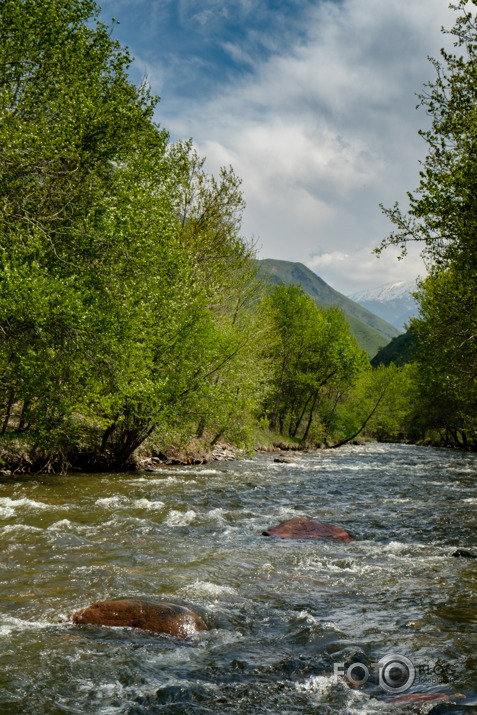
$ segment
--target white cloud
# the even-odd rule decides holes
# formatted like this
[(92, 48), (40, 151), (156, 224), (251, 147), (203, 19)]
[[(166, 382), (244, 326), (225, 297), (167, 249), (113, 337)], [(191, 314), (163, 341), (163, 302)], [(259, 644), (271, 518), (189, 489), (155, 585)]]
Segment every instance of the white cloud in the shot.
[(350, 294), (360, 289), (383, 285), (387, 283), (412, 280), (425, 275), (425, 268), (417, 246), (410, 246), (406, 259), (398, 260), (399, 252), (395, 247), (389, 249), (378, 257), (372, 253), (373, 246), (368, 245), (349, 253), (337, 251), (312, 256), (308, 261), (303, 261), (307, 266), (335, 288), (346, 295)]
[(214, 171), (221, 165), (231, 163), (242, 180), (247, 207), (244, 225), (245, 234), (257, 236), (262, 256), (299, 261), (315, 267), (322, 277), (344, 293), (367, 285), (408, 278), (424, 271), (415, 251), (410, 258), (398, 263), (390, 251), (378, 260), (370, 252), (392, 228), (379, 209), (380, 201), (389, 207), (396, 200), (405, 200), (405, 191), (414, 189), (418, 181), (418, 159), (424, 157), (426, 149), (416, 130), (428, 121), (424, 112), (415, 113), (416, 94), (424, 82), (433, 78), (433, 69), (425, 56), (436, 55), (446, 39), (440, 33), (441, 24), (449, 27), (455, 19), (444, 0), (345, 0), (341, 3), (321, 2), (307, 18), (306, 34), (285, 54), (275, 54), (256, 68), (255, 74), (221, 90), (213, 99), (199, 103), (165, 104), (164, 124), (180, 137), (193, 136), (200, 151), (208, 157), (208, 168)]
[(341, 251), (336, 251), (329, 253), (325, 253), (312, 256), (311, 260), (308, 263), (308, 267), (313, 269), (317, 268), (318, 269), (323, 266), (330, 266), (339, 265), (340, 263), (347, 262), (350, 258), (349, 254), (345, 253)]

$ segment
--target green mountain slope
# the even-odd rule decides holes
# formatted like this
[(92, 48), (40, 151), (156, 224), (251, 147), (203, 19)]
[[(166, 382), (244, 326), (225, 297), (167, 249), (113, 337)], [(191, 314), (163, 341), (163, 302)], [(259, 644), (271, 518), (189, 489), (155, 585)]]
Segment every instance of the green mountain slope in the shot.
[(320, 308), (326, 309), (332, 306), (337, 306), (342, 309), (350, 326), (350, 330), (360, 346), (371, 358), (392, 339), (400, 334), (396, 328), (332, 288), (312, 271), (302, 264), (272, 259), (265, 259), (258, 262), (260, 266), (260, 274), (268, 281), (273, 284), (299, 284), (306, 293), (312, 297)]
[(389, 344), (384, 347), (375, 355), (371, 361), (372, 366), (376, 367), (381, 364), (386, 366), (393, 362), (397, 365), (401, 366), (410, 362), (413, 354), (417, 348), (417, 337), (414, 332), (407, 331), (392, 340)]

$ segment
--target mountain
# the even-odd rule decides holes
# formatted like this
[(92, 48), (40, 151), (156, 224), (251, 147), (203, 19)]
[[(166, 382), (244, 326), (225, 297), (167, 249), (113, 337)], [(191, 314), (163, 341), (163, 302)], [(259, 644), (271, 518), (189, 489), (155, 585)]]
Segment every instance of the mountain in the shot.
[(272, 284), (299, 284), (305, 292), (313, 298), (318, 307), (326, 309), (333, 305), (342, 309), (349, 324), (351, 332), (356, 339), (361, 348), (365, 350), (371, 358), (393, 338), (399, 335), (400, 331), (384, 320), (332, 288), (324, 281), (303, 264), (271, 259), (265, 259), (258, 262), (260, 266), (260, 274)]
[(409, 319), (417, 314), (418, 310), (416, 302), (411, 293), (416, 290), (416, 285), (415, 281), (398, 281), (400, 282), (387, 283), (376, 288), (362, 290), (352, 294), (349, 298), (394, 326), (401, 331), (405, 330), (405, 324), (409, 322)]

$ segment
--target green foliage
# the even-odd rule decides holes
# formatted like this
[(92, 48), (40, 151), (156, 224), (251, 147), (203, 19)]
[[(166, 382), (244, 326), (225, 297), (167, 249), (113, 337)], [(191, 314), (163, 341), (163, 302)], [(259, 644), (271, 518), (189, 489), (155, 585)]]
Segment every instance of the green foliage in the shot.
[(145, 84), (135, 88), (126, 75), (131, 58), (98, 20), (98, 7), (88, 0), (16, 0), (0, 5), (0, 354), (2, 435), (14, 432), (28, 440), (33, 450), (88, 450), (99, 456), (109, 454), (119, 467), (154, 430), (192, 432), (200, 421), (220, 433), (237, 423), (238, 415), (251, 413), (262, 396), (265, 370), (254, 365), (260, 349), (251, 248), (239, 236), (243, 203), (239, 181), (231, 169), (223, 169), (218, 179), (207, 175), (190, 142), (170, 145), (167, 133), (151, 121), (155, 102)]
[[(270, 292), (257, 277), (253, 249), (240, 235), (244, 204), (239, 181), (231, 167), (221, 169), (218, 177), (209, 176), (191, 141), (170, 143), (168, 134), (151, 120), (156, 103), (145, 83), (136, 88), (128, 79), (129, 55), (98, 20), (98, 8), (92, 0), (5, 0), (0, 6), (0, 433), (4, 443), (25, 445), (38, 466), (80, 464), (124, 467), (136, 449), (149, 437), (156, 444), (194, 437), (213, 445), (223, 437), (245, 444), (264, 420), (291, 440), (344, 442), (361, 434), (395, 439), (407, 437), (404, 407), (416, 385), (421, 405), (431, 401), (435, 408), (432, 427), (454, 431), (459, 441), (475, 441), (475, 388), (466, 389), (475, 377), (475, 308), (471, 273), (461, 271), (459, 250), (438, 253), (447, 270), (422, 286), (422, 319), (413, 326), (424, 347), (411, 370), (392, 367), (374, 370), (351, 334), (343, 313), (336, 306), (324, 311), (299, 287), (282, 283)], [(465, 324), (459, 333), (454, 312), (443, 314), (444, 299), (458, 301)], [(441, 340), (447, 342), (434, 371), (427, 370)], [(452, 359), (457, 367), (446, 370), (446, 390), (439, 388), (445, 363)], [(421, 434), (418, 406), (413, 412), (413, 430)], [(418, 199), (412, 220), (425, 216)], [(435, 395), (444, 395), (451, 418)], [(437, 180), (437, 172), (428, 175), (429, 186)]]
[(475, 276), (452, 267), (431, 275), (422, 286), (420, 297), (421, 317), (412, 321), (413, 329), (418, 337), (420, 348), (416, 355), (415, 364), (416, 386), (420, 398), (421, 414), (415, 416), (415, 424), (420, 427), (421, 434), (425, 435), (427, 429), (437, 432), (445, 444), (452, 444), (466, 448), (477, 449), (477, 351), (476, 346), (477, 324), (477, 301)]
[(452, 8), (461, 12), (451, 33), (455, 38), (455, 46), (465, 52), (463, 56), (441, 50), (442, 61), (432, 60), (436, 73), (436, 81), (428, 83), (420, 97), (420, 103), (433, 118), (430, 130), (419, 132), (427, 143), (428, 155), (422, 163), (420, 184), (416, 192), (408, 194), (410, 207), (404, 215), (397, 204), (393, 208), (384, 210), (398, 230), (383, 242), (382, 247), (391, 244), (399, 245), (405, 253), (408, 240), (421, 242), (430, 267), (439, 270), (457, 262), (464, 266), (471, 262), (475, 271), (476, 264), (476, 248), (475, 237), (477, 226), (477, 182), (475, 168), (477, 153), (477, 131), (476, 114), (477, 92), (477, 30), (475, 16), (466, 0), (462, 0)]
[(330, 429), (336, 441), (336, 446), (361, 437), (376, 439), (380, 441), (406, 441), (409, 437), (409, 413), (413, 398), (414, 387), (408, 365), (401, 368), (392, 363), (388, 366), (380, 365), (376, 368), (363, 371), (355, 384), (338, 406), (330, 423)]
[(422, 164), (420, 184), (415, 194), (409, 194), (409, 210), (404, 214), (397, 204), (385, 212), (397, 228), (378, 250), (390, 244), (400, 245), (404, 253), (409, 240), (421, 242), (430, 273), (429, 277), (421, 283), (419, 295), (420, 317), (412, 321), (412, 328), (419, 340), (415, 359), (416, 392), (420, 397), (420, 409), (416, 408), (414, 422), (423, 438), (429, 429), (441, 435), (443, 443), (477, 449), (475, 417), (476, 410), (477, 346), (475, 291), (477, 280), (477, 33), (475, 0), (470, 3), (462, 0), (452, 7), (460, 14), (450, 32), (455, 40), (456, 54), (441, 50), (441, 60), (432, 60), (437, 78), (428, 84), (420, 98), (421, 104), (432, 118), (431, 129), (420, 132), (427, 144), (428, 154)]
[(271, 429), (279, 429), (282, 434), (286, 429), (291, 437), (299, 437), (303, 440), (325, 438), (326, 428), (320, 416), (320, 407), (324, 399), (339, 401), (343, 393), (356, 379), (359, 372), (369, 366), (366, 354), (357, 347), (341, 311), (335, 308), (325, 311), (319, 310), (313, 300), (298, 286), (280, 284), (267, 296), (265, 303), (267, 312), (274, 327), (274, 339), (269, 352), (273, 363), (274, 373), (271, 383), (272, 387), (266, 406)]

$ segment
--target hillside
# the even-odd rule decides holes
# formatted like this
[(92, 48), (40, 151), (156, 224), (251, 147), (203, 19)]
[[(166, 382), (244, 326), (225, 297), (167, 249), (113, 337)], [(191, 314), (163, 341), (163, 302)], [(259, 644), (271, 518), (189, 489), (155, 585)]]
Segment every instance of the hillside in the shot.
[(409, 331), (393, 339), (390, 343), (385, 346), (372, 358), (371, 363), (374, 368), (381, 364), (387, 366), (391, 363), (401, 366), (410, 362), (412, 356), (417, 346), (417, 339), (414, 333)]
[(333, 305), (342, 309), (350, 326), (350, 331), (356, 339), (361, 348), (365, 350), (371, 358), (393, 338), (399, 335), (400, 331), (379, 317), (375, 315), (357, 303), (335, 290), (303, 264), (271, 259), (260, 260), (260, 274), (273, 284), (299, 284), (306, 293), (312, 297), (320, 308), (326, 309)]

